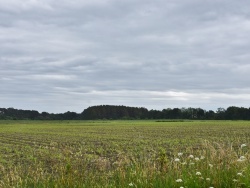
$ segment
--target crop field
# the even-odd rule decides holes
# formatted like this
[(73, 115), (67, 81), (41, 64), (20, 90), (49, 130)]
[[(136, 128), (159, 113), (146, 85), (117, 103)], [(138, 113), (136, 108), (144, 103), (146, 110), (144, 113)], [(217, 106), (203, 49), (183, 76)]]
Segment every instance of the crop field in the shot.
[(55, 187), (59, 188), (64, 187), (125, 187), (146, 188), (157, 187), (189, 188), (202, 187), (227, 188), (250, 187), (250, 121), (244, 121), (155, 121), (151, 120), (145, 121), (110, 121), (0, 121), (0, 186), (5, 188), (12, 187)]

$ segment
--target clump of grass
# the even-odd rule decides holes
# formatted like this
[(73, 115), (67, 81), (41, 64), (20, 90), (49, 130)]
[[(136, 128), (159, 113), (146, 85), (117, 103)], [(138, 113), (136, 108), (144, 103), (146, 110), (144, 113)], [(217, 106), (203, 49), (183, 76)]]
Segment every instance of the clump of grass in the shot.
[[(194, 153), (178, 151), (173, 151), (173, 155), (168, 155), (167, 151), (159, 150), (155, 157), (147, 158), (145, 154), (143, 158), (135, 158), (132, 154), (128, 155), (125, 153), (117, 155), (116, 160), (112, 162), (110, 159), (101, 157), (91, 160), (83, 156), (82, 160), (74, 161), (69, 157), (64, 159), (65, 161), (61, 160), (50, 162), (51, 166), (47, 166), (46, 163), (38, 162), (30, 166), (21, 165), (9, 168), (5, 168), (1, 164), (0, 169), (1, 178), (0, 185), (2, 187), (89, 187), (240, 187), (249, 185), (249, 174), (250, 170), (248, 149), (240, 147), (233, 149), (222, 144), (205, 141), (201, 144), (200, 150), (196, 150)], [(186, 150), (191, 151), (191, 148)]]

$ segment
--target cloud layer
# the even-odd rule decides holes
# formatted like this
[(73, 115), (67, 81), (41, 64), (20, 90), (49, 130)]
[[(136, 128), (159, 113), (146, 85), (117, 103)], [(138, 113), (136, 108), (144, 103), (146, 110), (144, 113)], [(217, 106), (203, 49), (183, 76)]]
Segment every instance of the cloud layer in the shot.
[(249, 107), (250, 96), (249, 75), (250, 67), (250, 2), (241, 0), (237, 1), (229, 0), (208, 1), (188, 0), (157, 0), (153, 1), (145, 0), (95, 0), (89, 1), (81, 0), (66, 1), (40, 0), (12, 0), (6, 1), (0, 0), (0, 82), (1, 86), (0, 95), (1, 106), (52, 112), (64, 112), (68, 110), (79, 112), (91, 105), (110, 104), (136, 106), (158, 109), (173, 107), (201, 107), (207, 109), (215, 109), (219, 107), (227, 107), (232, 105)]

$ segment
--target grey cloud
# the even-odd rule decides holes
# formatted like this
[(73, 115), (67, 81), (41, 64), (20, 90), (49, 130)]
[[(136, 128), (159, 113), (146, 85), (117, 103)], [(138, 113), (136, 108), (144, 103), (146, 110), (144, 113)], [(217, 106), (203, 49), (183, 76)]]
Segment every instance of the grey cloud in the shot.
[(209, 109), (221, 106), (238, 105), (246, 106), (250, 99), (248, 94), (249, 88), (249, 57), (250, 39), (249, 35), (250, 27), (250, 3), (242, 0), (236, 1), (230, 0), (206, 1), (192, 0), (158, 0), (154, 1), (144, 0), (126, 0), (60, 1), (47, 0), (41, 1), (20, 1), (12, 0), (7, 2), (0, 1), (0, 83), (2, 88), (0, 92), (0, 101), (5, 107), (14, 106), (12, 107), (58, 112), (69, 110), (80, 111), (91, 105), (106, 104), (119, 104), (161, 109), (165, 107), (198, 106)]

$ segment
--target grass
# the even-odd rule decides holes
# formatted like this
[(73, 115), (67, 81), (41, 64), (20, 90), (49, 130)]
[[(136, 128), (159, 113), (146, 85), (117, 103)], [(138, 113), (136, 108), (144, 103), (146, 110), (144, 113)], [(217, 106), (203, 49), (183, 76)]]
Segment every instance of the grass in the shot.
[(246, 121), (0, 121), (0, 187), (72, 187), (152, 187), (224, 187), (250, 187), (250, 155), (249, 151), (250, 137), (250, 122)]

